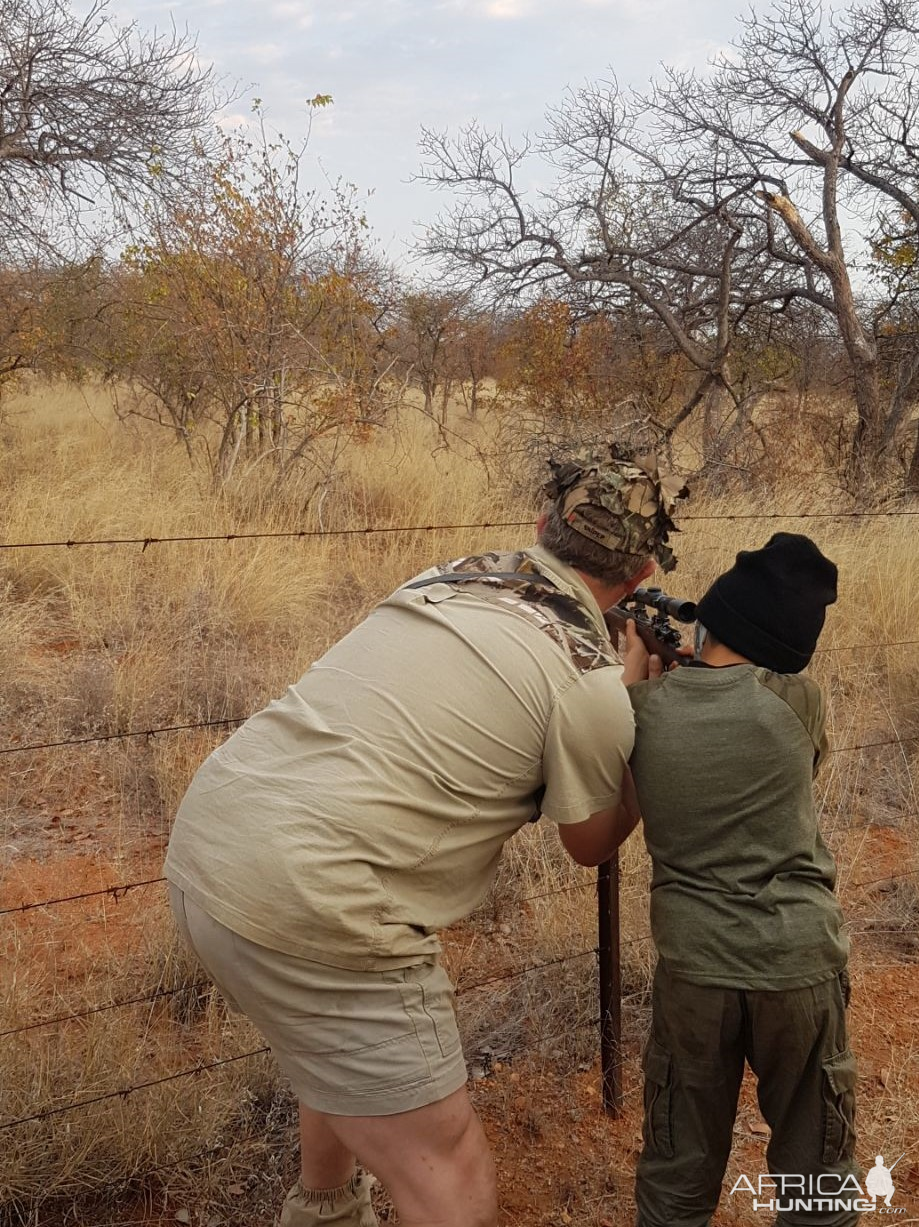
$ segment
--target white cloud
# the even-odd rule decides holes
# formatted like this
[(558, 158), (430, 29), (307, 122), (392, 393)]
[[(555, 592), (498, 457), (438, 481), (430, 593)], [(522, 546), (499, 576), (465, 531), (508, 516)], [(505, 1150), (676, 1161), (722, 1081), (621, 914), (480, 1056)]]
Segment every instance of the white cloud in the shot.
[(232, 132), (242, 128), (248, 127), (250, 116), (240, 112), (231, 112), (223, 115), (217, 120), (217, 126), (225, 132)]
[(532, 7), (527, 0), (486, 0), (484, 7), (485, 14), (489, 17), (501, 20), (516, 19), (526, 16)]
[(276, 43), (267, 42), (253, 44), (250, 48), (250, 55), (254, 62), (261, 66), (269, 66), (277, 63), (286, 55), (286, 48)]
[(310, 0), (282, 0), (282, 2), (276, 3), (271, 6), (271, 15), (284, 20), (293, 21), (299, 28), (303, 29), (311, 27), (315, 20), (314, 6)]
[[(443, 0), (435, 7), (442, 12), (471, 16), (475, 18), (483, 17), (496, 20), (515, 20), (531, 16), (541, 9), (547, 9), (547, 0)], [(548, 7), (551, 8), (551, 0), (549, 0)]]

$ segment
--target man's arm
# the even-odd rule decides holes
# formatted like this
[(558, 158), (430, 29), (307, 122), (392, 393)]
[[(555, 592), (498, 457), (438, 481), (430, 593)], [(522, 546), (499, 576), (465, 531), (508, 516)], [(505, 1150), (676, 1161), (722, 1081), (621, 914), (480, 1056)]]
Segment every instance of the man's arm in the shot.
[[(618, 805), (593, 813), (584, 822), (559, 825), (559, 834), (563, 845), (570, 856), (580, 865), (595, 866), (608, 860), (631, 833), (640, 820), (640, 810), (633, 778), (628, 767), (624, 767), (621, 782), (621, 797)], [(658, 656), (650, 656), (633, 623), (628, 621), (626, 629), (625, 667), (621, 681), (627, 685), (651, 677), (660, 677), (663, 663)]]
[(604, 667), (580, 676), (560, 694), (550, 717), (543, 746), (543, 793), (540, 810), (547, 819), (561, 826), (580, 826), (590, 821), (590, 816), (618, 810), (623, 798), (623, 780), (633, 746), (634, 722), (628, 694), (620, 680), (618, 668)]
[(640, 813), (636, 791), (630, 771), (626, 767), (622, 781), (622, 799), (618, 806), (596, 812), (583, 822), (560, 825), (558, 829), (561, 841), (569, 855), (580, 865), (595, 866), (608, 860), (634, 829), (640, 820)]

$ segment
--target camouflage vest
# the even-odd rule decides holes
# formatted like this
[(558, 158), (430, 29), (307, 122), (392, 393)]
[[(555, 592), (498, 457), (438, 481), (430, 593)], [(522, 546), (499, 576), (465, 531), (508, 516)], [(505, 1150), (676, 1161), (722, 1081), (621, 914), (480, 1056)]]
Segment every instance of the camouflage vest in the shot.
[(568, 657), (579, 673), (584, 674), (601, 667), (621, 664), (620, 659), (609, 639), (601, 634), (581, 602), (558, 589), (549, 578), (540, 572), (535, 562), (522, 551), (504, 554), (495, 552), (464, 558), (438, 566), (437, 575), (407, 584), (407, 588), (420, 588), (439, 582), (462, 583), (463, 590), (503, 607), (528, 620), (550, 638)]

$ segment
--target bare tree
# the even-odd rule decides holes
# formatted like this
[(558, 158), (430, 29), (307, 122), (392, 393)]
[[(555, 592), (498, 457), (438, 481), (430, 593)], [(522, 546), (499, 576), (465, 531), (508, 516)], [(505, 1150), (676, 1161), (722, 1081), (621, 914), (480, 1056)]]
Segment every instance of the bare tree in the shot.
[(143, 34), (135, 25), (118, 26), (109, 14), (106, 0), (98, 0), (84, 18), (74, 16), (65, 0), (0, 0), (0, 254), (10, 259), (38, 244), (58, 239), (105, 200), (157, 193), (181, 180), (184, 169), (200, 144), (207, 141), (216, 104), (212, 73), (199, 65), (192, 39), (173, 28), (164, 33)]
[[(849, 439), (849, 470), (857, 485), (884, 459), (907, 421), (917, 394), (914, 351), (903, 344), (900, 368), (888, 392), (884, 387), (879, 337), (907, 290), (879, 276), (870, 243), (915, 244), (919, 228), (919, 0), (872, 0), (837, 12), (826, 10), (819, 0), (776, 0), (768, 11), (747, 16), (735, 47), (701, 75), (670, 70), (646, 97), (624, 95), (616, 86), (593, 86), (570, 96), (539, 139), (517, 147), (472, 125), (453, 140), (435, 132), (424, 133), (425, 179), (454, 192), (459, 200), (437, 223), (427, 248), (508, 298), (546, 291), (619, 312), (626, 293), (660, 320), (699, 379), (670, 427), (727, 396), (736, 422), (749, 415), (752, 395), (739, 387), (730, 367), (734, 338), (758, 316), (807, 305), (824, 313), (837, 329), (850, 365), (857, 417)], [(554, 185), (537, 197), (522, 190), (528, 157), (547, 159), (555, 173)]]
[[(662, 148), (651, 130), (654, 111), (613, 84), (590, 86), (568, 96), (539, 139), (516, 146), (472, 124), (455, 139), (429, 130), (423, 134), (424, 168), (421, 177), (434, 185), (451, 189), (457, 198), (430, 230), (426, 250), (444, 261), (461, 284), (489, 287), (497, 301), (526, 302), (544, 294), (568, 299), (581, 319), (593, 312), (610, 316), (637, 307), (658, 320), (696, 377), (683, 406), (666, 426), (667, 436), (703, 405), (709, 425), (721, 419), (724, 400), (730, 417), (748, 421), (753, 402), (749, 390), (739, 389), (730, 369), (734, 339), (753, 314), (785, 310), (795, 294), (789, 268), (771, 260), (768, 249), (770, 235), (760, 208), (749, 204), (744, 193), (754, 180), (739, 184), (715, 171), (701, 184), (684, 154)], [(538, 155), (554, 174), (554, 185), (534, 198), (520, 186), (530, 158)]]
[(863, 477), (893, 441), (916, 395), (914, 350), (903, 351), (900, 372), (886, 401), (882, 390), (879, 331), (896, 306), (902, 287), (881, 283), (865, 253), (867, 239), (915, 239), (919, 231), (919, 153), (916, 130), (919, 113), (919, 7), (914, 0), (876, 0), (828, 13), (819, 0), (778, 0), (767, 12), (746, 17), (736, 46), (703, 75), (670, 71), (649, 98), (660, 140), (686, 159), (692, 185), (703, 189), (716, 173), (726, 189), (734, 185), (752, 211), (760, 201), (772, 260), (794, 276), (794, 294), (811, 301), (833, 319), (849, 359), (858, 417), (851, 444), (853, 471)]

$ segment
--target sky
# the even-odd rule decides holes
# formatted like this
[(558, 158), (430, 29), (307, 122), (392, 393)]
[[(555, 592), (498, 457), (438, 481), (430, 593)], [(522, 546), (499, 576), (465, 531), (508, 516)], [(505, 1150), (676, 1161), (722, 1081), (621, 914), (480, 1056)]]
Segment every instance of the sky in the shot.
[(196, 36), (200, 61), (210, 65), (237, 96), (222, 119), (227, 127), (250, 121), (252, 97), (260, 98), (269, 124), (297, 143), (308, 130), (307, 98), (330, 94), (335, 105), (314, 115), (304, 177), (308, 185), (340, 177), (358, 186), (365, 212), (378, 244), (398, 265), (410, 261), (412, 241), (446, 202), (443, 196), (411, 178), (420, 168), (418, 144), (421, 125), (454, 132), (474, 119), (513, 138), (539, 129), (546, 108), (560, 102), (567, 88), (616, 75), (621, 85), (645, 85), (662, 63), (701, 67), (735, 35), (743, 0), (183, 0), (110, 0), (110, 13), (119, 21), (135, 20), (146, 28), (176, 25)]

